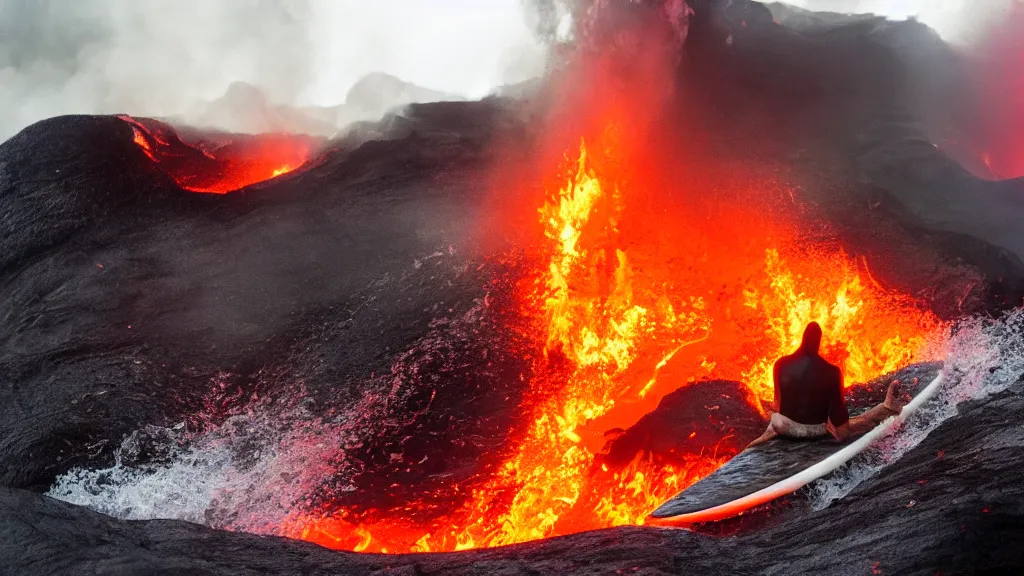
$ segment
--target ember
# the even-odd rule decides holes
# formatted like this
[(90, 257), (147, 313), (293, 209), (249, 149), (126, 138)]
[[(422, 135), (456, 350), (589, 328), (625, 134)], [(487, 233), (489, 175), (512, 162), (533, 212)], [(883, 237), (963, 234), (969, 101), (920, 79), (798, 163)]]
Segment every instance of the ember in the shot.
[(192, 144), (183, 141), (169, 125), (152, 120), (142, 120), (126, 116), (120, 117), (132, 127), (135, 142), (144, 153), (183, 188), (188, 191), (221, 194), (236, 190), (292, 172), (308, 162), (314, 154), (316, 140), (310, 137), (275, 134), (252, 136), (241, 136)]

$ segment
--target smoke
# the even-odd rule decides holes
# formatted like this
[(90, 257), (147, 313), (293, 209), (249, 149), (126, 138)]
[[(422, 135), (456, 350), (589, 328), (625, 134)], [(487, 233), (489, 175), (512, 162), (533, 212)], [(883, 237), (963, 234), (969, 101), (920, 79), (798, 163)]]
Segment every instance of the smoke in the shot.
[[(843, 13), (873, 13), (897, 20), (912, 18), (935, 30), (939, 36), (903, 34), (899, 42), (886, 44), (886, 33), (878, 36), (907, 70), (900, 83), (916, 93), (916, 100), (908, 105), (921, 117), (927, 137), (947, 154), (977, 176), (994, 181), (1024, 177), (1024, 34), (1024, 0), (948, 0), (941, 2), (916, 0), (782, 0), (782, 3), (807, 9)], [(776, 2), (773, 9), (778, 17), (785, 20), (788, 9)]]
[(958, 44), (969, 44), (982, 38), (986, 29), (1000, 21), (1000, 17), (1020, 0), (852, 0), (780, 0), (784, 3), (815, 11), (825, 11), (843, 13), (871, 13), (894, 19), (915, 18), (934, 29), (947, 41)]
[[(586, 25), (586, 15), (609, 9), (610, 1), (552, 0), (449, 0), (422, 2), (415, 0), (224, 0), (219, 2), (154, 0), (0, 0), (0, 141), (37, 120), (68, 113), (119, 113), (161, 117), (197, 125), (243, 132), (290, 131), (331, 135), (351, 121), (376, 118), (384, 111), (409, 102), (481, 97), (504, 85), (518, 83), (542, 74), (550, 47), (569, 41)], [(982, 4), (968, 0), (933, 2), (926, 0), (788, 0), (790, 4), (817, 10), (874, 12), (896, 18), (914, 16), (937, 29), (948, 40), (965, 43), (979, 38), (1016, 0), (990, 0)], [(659, 5), (681, 23), (682, 1), (642, 1), (632, 5)]]
[[(76, 3), (57, 0), (0, 0), (0, 121), (0, 140), (38, 120), (67, 113), (121, 113), (174, 118), (229, 130), (254, 131), (289, 129), (310, 132), (329, 132), (351, 121), (409, 101), (482, 96), (499, 86), (527, 79), (543, 71), (545, 53), (529, 28), (518, 0), (501, 0), (485, 3), (457, 0), (425, 3), (414, 0), (221, 0), (84, 0)], [(387, 101), (346, 103), (349, 91), (363, 76), (379, 71), (432, 90), (411, 86), (388, 76), (372, 76), (359, 94)]]
[(983, 39), (973, 45), (969, 53), (971, 68), (972, 105), (965, 108), (961, 143), (961, 149), (973, 156), (980, 176), (996, 179), (1024, 177), (1024, 33), (1024, 2), (1018, 2), (1013, 9), (1002, 16), (998, 25), (990, 28)]

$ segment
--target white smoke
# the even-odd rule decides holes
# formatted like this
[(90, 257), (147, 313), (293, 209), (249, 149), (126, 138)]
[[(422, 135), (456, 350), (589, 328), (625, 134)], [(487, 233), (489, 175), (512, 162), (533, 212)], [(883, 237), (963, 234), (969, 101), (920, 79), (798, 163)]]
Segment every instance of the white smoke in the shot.
[[(0, 0), (0, 141), (37, 120), (68, 113), (126, 113), (145, 116), (178, 117), (227, 129), (254, 131), (283, 127), (311, 131), (311, 123), (342, 124), (361, 114), (336, 108), (345, 103), (349, 89), (367, 74), (382, 72), (433, 90), (412, 90), (411, 100), (482, 96), (503, 84), (522, 81), (543, 71), (544, 53), (527, 24), (519, 0), (445, 0), (426, 2), (418, 0), (107, 0)], [(387, 86), (369, 92), (385, 96), (396, 91)], [(222, 121), (224, 108), (236, 108), (234, 116)], [(222, 98), (234, 84), (234, 94), (226, 101)], [(207, 104), (221, 98), (220, 108)], [(316, 122), (297, 120), (312, 115)]]

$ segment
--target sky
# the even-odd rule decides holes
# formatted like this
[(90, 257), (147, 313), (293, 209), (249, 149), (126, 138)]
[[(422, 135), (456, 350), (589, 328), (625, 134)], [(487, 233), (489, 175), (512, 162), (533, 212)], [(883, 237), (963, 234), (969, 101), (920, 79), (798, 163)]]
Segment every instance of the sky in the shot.
[(470, 97), (484, 96), (496, 86), (525, 79), (541, 72), (543, 64), (543, 52), (534, 40), (522, 14), (519, 0), (377, 0), (373, 2), (344, 0), (317, 3), (318, 16), (313, 23), (313, 36), (319, 39), (313, 58), (317, 74), (304, 96), (315, 103), (331, 104), (360, 76), (371, 71), (381, 70), (422, 86)]
[[(126, 113), (149, 116), (200, 117), (195, 111), (204, 103), (222, 96), (232, 82), (241, 81), (257, 86), (272, 102), (293, 106), (342, 104), (349, 88), (366, 73), (382, 71), (427, 88), (464, 97), (481, 97), (503, 84), (519, 82), (542, 73), (545, 64), (544, 51), (528, 27), (521, 0), (0, 0), (0, 141), (29, 124), (51, 116), (70, 113)], [(803, 7), (872, 11), (900, 18), (915, 15), (953, 41), (963, 41), (1001, 5), (1020, 0), (788, 0)]]

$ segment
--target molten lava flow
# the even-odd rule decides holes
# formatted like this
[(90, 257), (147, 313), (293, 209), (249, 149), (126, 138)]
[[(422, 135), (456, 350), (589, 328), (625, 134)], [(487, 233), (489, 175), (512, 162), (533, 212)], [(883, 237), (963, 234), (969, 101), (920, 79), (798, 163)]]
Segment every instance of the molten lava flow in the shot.
[(233, 135), (230, 140), (206, 141), (193, 145), (182, 141), (170, 126), (153, 120), (143, 120), (125, 116), (120, 117), (132, 127), (135, 142), (144, 153), (183, 188), (189, 191), (222, 194), (277, 177), (295, 170), (307, 163), (313, 155), (315, 141), (310, 137), (273, 134), (255, 136)]
[(717, 453), (712, 439), (703, 452), (657, 457), (639, 454), (626, 466), (614, 470), (599, 460), (604, 429), (630, 425), (671, 389), (709, 377), (744, 380), (750, 390), (749, 401), (760, 410), (760, 400), (771, 400), (771, 362), (795, 348), (806, 323), (816, 319), (825, 329), (824, 353), (843, 368), (848, 382), (860, 382), (924, 357), (918, 350), (937, 322), (910, 302), (861, 279), (867, 274), (837, 248), (802, 246), (794, 230), (759, 210), (746, 210), (730, 203), (688, 201), (685, 207), (673, 206), (668, 198), (658, 210), (613, 167), (615, 150), (603, 150), (595, 161), (584, 144), (563, 188), (548, 197), (540, 211), (544, 237), (539, 269), (523, 281), (522, 313), (533, 320), (537, 350), (534, 376), (521, 409), (528, 424), (496, 472), (467, 488), (466, 504), (444, 517), (417, 522), (419, 503), (357, 517), (345, 510), (299, 517), (284, 532), (331, 547), (374, 552), (437, 551), (504, 545), (592, 529), (641, 523), (654, 507), (720, 466), (732, 453)]

